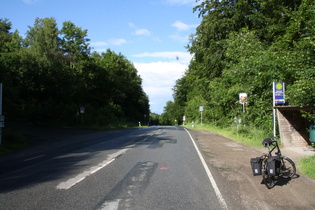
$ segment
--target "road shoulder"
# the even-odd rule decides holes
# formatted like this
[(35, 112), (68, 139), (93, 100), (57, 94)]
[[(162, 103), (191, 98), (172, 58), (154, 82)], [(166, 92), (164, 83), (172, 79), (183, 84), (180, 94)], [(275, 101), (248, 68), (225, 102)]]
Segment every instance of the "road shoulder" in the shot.
[(273, 189), (269, 190), (266, 187), (262, 182), (262, 176), (253, 176), (252, 173), (250, 163), (250, 158), (261, 156), (267, 150), (264, 148), (259, 148), (249, 147), (231, 140), (220, 135), (208, 131), (190, 130), (201, 151), (202, 151), (206, 161), (215, 177), (222, 194), (223, 194), (229, 207), (233, 206), (233, 209), (314, 209), (315, 203), (314, 197), (315, 193), (315, 181), (298, 173), (300, 176), (277, 184)]

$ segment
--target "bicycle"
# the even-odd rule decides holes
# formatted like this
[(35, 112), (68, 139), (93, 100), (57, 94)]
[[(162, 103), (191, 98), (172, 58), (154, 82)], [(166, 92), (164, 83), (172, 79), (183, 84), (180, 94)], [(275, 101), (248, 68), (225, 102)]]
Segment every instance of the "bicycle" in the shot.
[[(262, 145), (268, 149), (268, 153), (260, 157), (255, 158), (251, 158), (251, 164), (254, 176), (259, 175), (263, 175), (263, 181), (267, 188), (269, 189), (273, 188), (276, 184), (279, 178), (289, 179), (293, 177), (296, 173), (296, 167), (294, 162), (289, 158), (285, 156), (282, 156), (281, 151), (277, 142), (274, 138), (268, 138), (263, 140)], [(274, 156), (273, 154), (274, 151)]]

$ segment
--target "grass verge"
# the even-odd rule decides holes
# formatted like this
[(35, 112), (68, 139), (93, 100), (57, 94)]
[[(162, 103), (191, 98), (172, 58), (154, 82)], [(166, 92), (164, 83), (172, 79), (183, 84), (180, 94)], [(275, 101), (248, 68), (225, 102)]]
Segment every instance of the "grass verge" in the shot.
[(225, 137), (248, 146), (258, 147), (262, 147), (262, 143), (263, 139), (270, 137), (272, 137), (272, 134), (269, 134), (264, 131), (261, 130), (254, 127), (246, 126), (248, 127), (240, 127), (232, 126), (228, 128), (223, 128), (213, 125), (210, 124), (196, 125), (193, 128), (191, 124), (186, 124), (188, 125), (184, 125), (184, 127), (191, 129), (203, 130), (212, 132), (217, 133)]
[(298, 160), (299, 165), (298, 166), (299, 171), (304, 174), (315, 180), (315, 156), (308, 156), (303, 158), (302, 158)]
[(3, 155), (18, 150), (27, 146), (28, 144), (28, 138), (22, 135), (17, 133), (11, 128), (4, 128), (3, 130), (2, 143), (0, 146), (0, 155)]

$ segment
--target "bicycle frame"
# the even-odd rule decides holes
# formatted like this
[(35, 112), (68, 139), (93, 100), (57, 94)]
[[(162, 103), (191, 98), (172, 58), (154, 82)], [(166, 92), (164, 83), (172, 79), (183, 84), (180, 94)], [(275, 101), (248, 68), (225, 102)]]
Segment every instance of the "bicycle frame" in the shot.
[[(268, 150), (268, 156), (272, 156), (272, 152), (275, 150), (276, 150), (275, 153), (276, 156), (280, 157), (282, 156), (280, 148), (277, 141), (273, 140), (272, 141), (270, 145), (269, 143)], [(273, 146), (272, 150), (271, 148), (270, 150), (270, 146)]]
[[(296, 172), (295, 164), (294, 163), (290, 158), (283, 156), (282, 156), (280, 148), (277, 141), (273, 138), (272, 139), (268, 138), (269, 139), (265, 139), (262, 143), (264, 147), (268, 147), (268, 153), (261, 156), (262, 163), (261, 168), (264, 182), (268, 189), (269, 189), (273, 188), (278, 180), (278, 177), (285, 178), (285, 179), (290, 178), (294, 176)], [(273, 158), (271, 157), (276, 157), (276, 161), (281, 161), (277, 163), (276, 162), (272, 163), (273, 159), (270, 159), (271, 166), (270, 171), (269, 171), (267, 162), (269, 158)], [(272, 155), (273, 151), (275, 155)], [(275, 165), (278, 164), (280, 165)]]

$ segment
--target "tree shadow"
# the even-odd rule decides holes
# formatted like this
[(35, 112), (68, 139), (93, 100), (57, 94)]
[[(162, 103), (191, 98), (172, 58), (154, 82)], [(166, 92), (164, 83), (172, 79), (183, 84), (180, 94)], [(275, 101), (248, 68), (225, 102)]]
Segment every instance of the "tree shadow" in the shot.
[(107, 158), (111, 152), (103, 153), (107, 151), (113, 151), (123, 149), (127, 147), (142, 145), (147, 145), (147, 148), (152, 149), (157, 149), (163, 147), (164, 144), (176, 144), (177, 140), (165, 135), (166, 136), (155, 136), (152, 141), (142, 141), (148, 134), (148, 133), (158, 129), (153, 127), (152, 129), (138, 130), (140, 129), (128, 129), (116, 135), (104, 136), (96, 135), (98, 136), (82, 144), (74, 145), (70, 148), (64, 148), (57, 151), (53, 150), (49, 153), (46, 154), (45, 159), (35, 160), (27, 166), (22, 166), (19, 168), (15, 169), (10, 173), (0, 176), (0, 193), (7, 193), (16, 190), (32, 187), (32, 186), (60, 179), (64, 177), (73, 176), (77, 175), (78, 170), (94, 166), (87, 160), (95, 158)]

